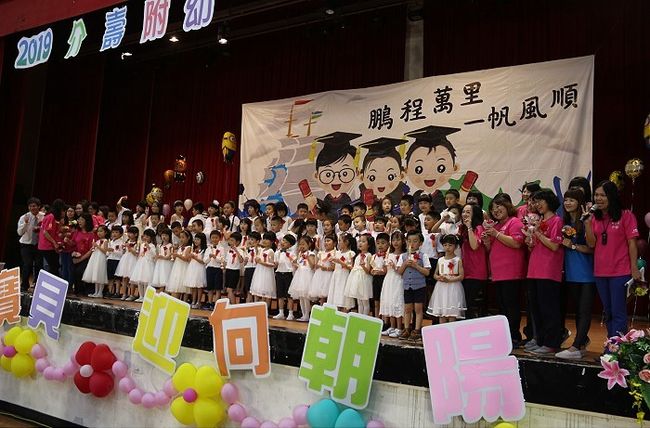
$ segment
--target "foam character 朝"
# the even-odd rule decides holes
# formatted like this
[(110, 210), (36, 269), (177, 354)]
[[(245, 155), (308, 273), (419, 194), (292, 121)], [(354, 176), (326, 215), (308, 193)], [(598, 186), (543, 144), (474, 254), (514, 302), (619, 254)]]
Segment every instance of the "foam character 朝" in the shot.
[(406, 152), (405, 163), (406, 176), (413, 190), (418, 189), (413, 196), (416, 201), (422, 193), (431, 194), (432, 198), (433, 209), (438, 212), (442, 212), (446, 207), (443, 194), (440, 190), (446, 185), (459, 168), (456, 156), (456, 150), (447, 137), (461, 129), (430, 125), (404, 134), (415, 139)]
[(221, 143), (223, 158), (225, 163), (229, 164), (233, 161), (236, 151), (237, 153), (237, 148), (238, 144), (236, 135), (231, 132), (225, 132), (222, 138), (222, 143)]
[(315, 159), (316, 168), (314, 177), (326, 194), (323, 201), (328, 204), (333, 211), (337, 211), (343, 206), (352, 202), (349, 194), (353, 187), (358, 174), (357, 167), (357, 149), (351, 145), (350, 141), (361, 136), (360, 134), (337, 131), (315, 139), (315, 141), (325, 144)]

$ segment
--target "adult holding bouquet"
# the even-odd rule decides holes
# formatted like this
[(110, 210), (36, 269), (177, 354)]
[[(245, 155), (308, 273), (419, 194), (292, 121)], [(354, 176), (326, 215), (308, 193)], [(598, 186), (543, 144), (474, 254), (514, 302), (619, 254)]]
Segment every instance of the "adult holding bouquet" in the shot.
[(564, 248), (565, 283), (576, 305), (576, 335), (571, 347), (556, 354), (556, 357), (567, 359), (578, 359), (583, 357), (587, 346), (589, 329), (591, 324), (591, 313), (596, 289), (594, 284), (593, 267), (593, 249), (587, 245), (585, 237), (585, 227), (580, 217), (585, 209), (585, 195), (581, 189), (573, 187), (564, 193), (564, 226), (562, 230), (563, 239), (562, 244)]
[(516, 211), (508, 195), (499, 193), (490, 203), (489, 210), (491, 221), (484, 222), (485, 228), (482, 238), (483, 243), (489, 250), (489, 264), (500, 310), (508, 319), (513, 346), (518, 346), (521, 340), (520, 325), (521, 317), (519, 299), (519, 290), (526, 275), (526, 256), (524, 246), (523, 224), (516, 216)]
[(583, 217), (584, 221), (586, 241), (589, 246), (594, 249), (594, 273), (596, 285), (602, 302), (605, 313), (608, 337), (627, 333), (626, 288), (625, 284), (631, 279), (639, 280), (641, 276), (636, 264), (637, 256), (636, 239), (639, 235), (636, 220), (631, 211), (623, 209), (616, 185), (609, 181), (603, 181), (596, 186), (594, 192), (594, 213), (584, 210)]

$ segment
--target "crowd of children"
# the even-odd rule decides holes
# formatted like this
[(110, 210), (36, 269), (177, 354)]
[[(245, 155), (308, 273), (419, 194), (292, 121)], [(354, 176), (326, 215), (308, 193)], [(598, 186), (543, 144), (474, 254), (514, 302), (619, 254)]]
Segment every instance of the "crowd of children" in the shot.
[[(562, 358), (581, 358), (588, 341), (590, 311), (596, 283), (602, 296), (609, 284), (600, 284), (593, 271), (593, 249), (602, 250), (610, 233), (609, 256), (622, 265), (626, 256), (636, 260), (636, 255), (622, 250), (617, 239), (632, 239), (638, 234), (633, 216), (621, 209), (617, 194), (606, 181), (596, 187), (596, 209), (590, 211), (591, 191), (588, 181), (576, 177), (564, 195), (563, 218), (556, 213), (561, 206), (557, 195), (530, 182), (522, 188), (524, 204), (516, 210), (509, 195), (502, 193), (493, 197), (485, 213), (481, 192), (469, 192), (462, 206), (458, 190), (448, 190), (444, 196), (446, 209), (434, 212), (431, 195), (421, 194), (416, 201), (406, 193), (396, 208), (387, 197), (371, 208), (360, 202), (342, 207), (338, 213), (330, 213), (322, 203), (310, 213), (306, 204), (299, 204), (292, 219), (284, 202), (266, 203), (262, 214), (258, 201), (248, 200), (238, 218), (236, 202), (212, 203), (206, 208), (199, 202), (186, 214), (182, 202), (174, 202), (174, 212), (168, 219), (163, 216), (160, 204), (137, 203), (133, 211), (126, 208), (126, 197), (121, 198), (114, 209), (81, 202), (81, 213), (74, 206), (47, 223), (47, 237), (54, 237), (57, 253), (71, 253), (74, 266), (83, 262), (83, 276), (69, 278), (77, 293), (83, 292), (83, 283), (95, 284), (93, 296), (142, 301), (147, 285), (187, 301), (195, 308), (211, 309), (222, 295), (233, 303), (244, 301), (277, 301), (276, 319), (308, 321), (312, 304), (331, 304), (338, 309), (383, 318), (385, 336), (418, 342), (425, 313), (441, 323), (487, 315), (487, 286), (489, 277), (494, 285), (500, 312), (508, 317), (514, 346), (524, 345), (520, 331), (519, 289), (526, 288), (528, 297), (527, 351), (542, 354), (553, 353)], [(576, 339), (570, 349), (560, 352), (564, 331), (563, 279), (578, 303)], [(629, 262), (628, 269), (601, 272), (601, 276), (639, 276)], [(604, 302), (605, 310), (620, 325), (620, 307)], [(70, 262), (61, 256), (62, 265)], [(86, 242), (92, 230), (92, 242)]]

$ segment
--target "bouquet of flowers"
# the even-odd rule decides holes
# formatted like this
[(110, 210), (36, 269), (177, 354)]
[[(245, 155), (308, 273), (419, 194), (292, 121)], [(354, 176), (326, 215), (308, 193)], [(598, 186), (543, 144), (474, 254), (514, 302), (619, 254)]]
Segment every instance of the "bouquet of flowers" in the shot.
[(562, 229), (562, 234), (564, 238), (569, 239), (573, 239), (576, 235), (576, 229), (571, 226), (567, 225), (564, 225)]
[(645, 415), (643, 408), (643, 402), (650, 409), (650, 330), (638, 330), (632, 329), (627, 334), (612, 337), (605, 341), (605, 345), (610, 353), (601, 357), (601, 363), (603, 370), (597, 376), (608, 381), (608, 389), (612, 389), (617, 384), (624, 388), (629, 388), (633, 401), (632, 407), (636, 410), (637, 420), (641, 423)]

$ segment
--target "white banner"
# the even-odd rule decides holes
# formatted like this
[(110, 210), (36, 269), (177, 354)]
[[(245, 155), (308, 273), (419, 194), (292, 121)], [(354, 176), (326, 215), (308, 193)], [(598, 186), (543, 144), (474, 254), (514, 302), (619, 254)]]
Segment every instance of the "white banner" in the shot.
[[(241, 141), (241, 201), (253, 198), (261, 202), (285, 200), (292, 212), (311, 190), (315, 197), (326, 200), (335, 208), (360, 198), (391, 196), (394, 204), (404, 192), (433, 194), (436, 207), (440, 207), (444, 190), (451, 188), (480, 190), (486, 202), (500, 191), (508, 192), (516, 205), (520, 200), (519, 190), (524, 182), (539, 181), (542, 187), (552, 188), (561, 195), (570, 179), (578, 175), (590, 177), (592, 161), (593, 56), (431, 77), (396, 84), (353, 90), (331, 91), (294, 98), (243, 105)], [(381, 137), (405, 140), (376, 145), (370, 150), (359, 146)]]

